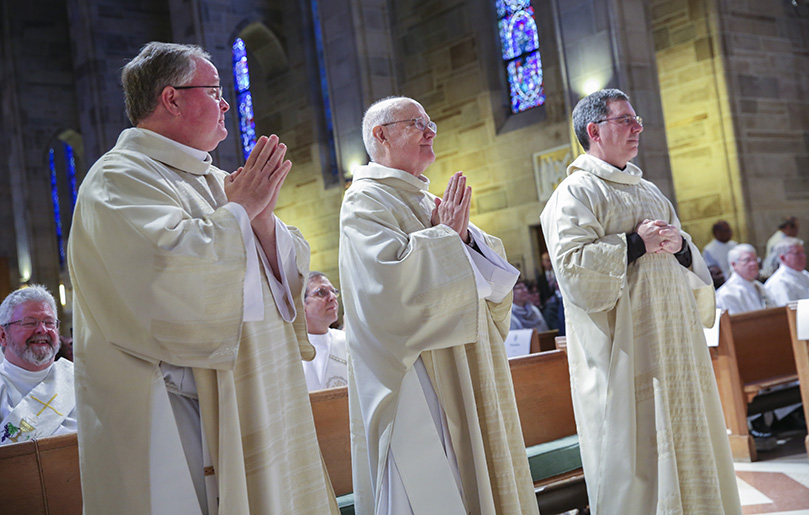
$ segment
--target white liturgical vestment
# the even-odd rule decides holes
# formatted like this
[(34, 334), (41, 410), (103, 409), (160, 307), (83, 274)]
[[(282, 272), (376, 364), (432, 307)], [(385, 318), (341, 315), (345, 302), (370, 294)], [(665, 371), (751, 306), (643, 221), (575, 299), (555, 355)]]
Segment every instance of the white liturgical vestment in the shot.
[(758, 280), (748, 281), (737, 274), (733, 273), (730, 278), (716, 291), (716, 302), (717, 308), (727, 310), (729, 314), (736, 314), (751, 311), (764, 309), (777, 306), (768, 296), (763, 285)]
[(470, 232), (480, 251), (469, 249), (452, 229), (444, 225), (432, 226), (430, 219), (435, 197), (428, 192), (428, 179), (373, 163), (356, 170), (341, 209), (340, 274), (343, 289), (349, 356), (349, 384), (354, 496), (357, 515), (414, 513), (471, 514), (504, 513), (538, 513), (518, 417), (504, 344), (508, 332), (512, 288), (517, 278), (516, 270), (505, 261), (501, 242), (470, 225)]
[(59, 359), (42, 371), (28, 371), (7, 361), (0, 362), (0, 445), (77, 432), (74, 386), (74, 376), (73, 363), (65, 359)]
[(741, 514), (735, 475), (719, 397), (703, 329), (714, 321), (714, 292), (710, 276), (697, 248), (684, 233), (693, 260), (687, 269), (670, 253), (646, 253), (628, 265), (627, 237), (644, 219), (663, 220), (679, 228), (680, 224), (672, 205), (652, 183), (643, 179), (641, 169), (629, 162), (623, 171), (591, 155), (581, 155), (567, 168), (567, 175), (550, 198), (541, 215), (543, 230), (565, 304), (567, 343), (573, 404), (592, 515)]
[(765, 282), (764, 287), (767, 294), (775, 306), (785, 306), (790, 302), (809, 298), (809, 273), (805, 270), (795, 270), (782, 263), (772, 276)]
[[(280, 283), (269, 277), (263, 252), (256, 243), (242, 207), (227, 201), (223, 186), (227, 173), (211, 165), (211, 158), (147, 130), (129, 129), (122, 133), (115, 147), (92, 167), (80, 188), (69, 243), (69, 267), (74, 290), (74, 344), (82, 489), (85, 513), (198, 513), (208, 510), (195, 491), (194, 477), (200, 474), (193, 456), (210, 456), (204, 470), (205, 485), (212, 481), (219, 498), (207, 504), (222, 513), (336, 513), (337, 507), (319, 450), (300, 358), (311, 359), (314, 351), (307, 340), (301, 298), (308, 267), (309, 247), (296, 229), (276, 223)], [(196, 405), (202, 422), (196, 435), (188, 435), (193, 428)], [(196, 439), (203, 449), (188, 453), (185, 447)]]
[(345, 331), (330, 328), (325, 334), (308, 334), (309, 342), (315, 347), (316, 355), (313, 360), (302, 362), (309, 391), (344, 386), (348, 384), (348, 376)]

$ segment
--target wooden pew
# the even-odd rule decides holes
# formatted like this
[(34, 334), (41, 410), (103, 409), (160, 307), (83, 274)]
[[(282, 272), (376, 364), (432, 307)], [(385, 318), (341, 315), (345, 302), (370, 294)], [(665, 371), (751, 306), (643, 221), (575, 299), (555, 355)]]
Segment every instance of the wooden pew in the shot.
[(796, 381), (798, 377), (786, 309), (782, 307), (731, 315), (723, 312), (719, 322), (719, 346), (710, 348), (711, 356), (726, 424), (730, 432), (729, 436), (733, 458), (739, 461), (757, 461), (757, 454), (753, 437), (748, 433), (747, 416), (799, 401), (799, 396), (795, 389), (759, 396), (763, 390)]
[[(797, 302), (792, 302), (787, 308), (787, 313), (791, 338), (797, 371), (800, 383), (800, 388), (801, 396), (804, 401), (803, 406), (804, 413), (806, 420), (809, 420), (809, 340), (799, 340), (797, 334)], [(809, 434), (805, 438), (805, 447), (809, 453)]]
[[(525, 445), (529, 451), (529, 461), (532, 466), (532, 475), (536, 478), (538, 474), (547, 475), (551, 467), (531, 454), (531, 450), (543, 446), (551, 448), (549, 456), (560, 468), (552, 476), (534, 481), (540, 512), (558, 513), (576, 508), (583, 512), (588, 502), (578, 446), (577, 433), (571, 397), (569, 371), (566, 353), (561, 350), (552, 350), (547, 352), (512, 358), (509, 362)], [(565, 463), (559, 464), (560, 458), (550, 453), (566, 452)], [(563, 452), (558, 444), (567, 441), (561, 445), (566, 448)]]
[(556, 349), (555, 339), (558, 333), (558, 330), (552, 330), (541, 332), (534, 330), (534, 334), (532, 338), (530, 350), (531, 354), (554, 350)]
[[(529, 449), (535, 446), (559, 442), (576, 434), (576, 429), (572, 406), (569, 377), (566, 354), (560, 350), (546, 352), (513, 358), (509, 361), (524, 438)], [(353, 513), (352, 499), (349, 495), (352, 491), (350, 453), (350, 442), (347, 386), (333, 389), (310, 392), (310, 398), (321, 451), (343, 514)], [(536, 481), (535, 488), (540, 509), (550, 513), (570, 510), (574, 508), (584, 509), (587, 504), (586, 488), (579, 459), (575, 467), (567, 467), (564, 472)], [(557, 446), (551, 451), (556, 462), (568, 463), (572, 448)], [(578, 445), (576, 441), (574, 452), (578, 455)]]
[(0, 483), (0, 509), (4, 513), (54, 513), (70, 515), (82, 513), (82, 505), (77, 438), (76, 433), (0, 446), (0, 469), (2, 476)]

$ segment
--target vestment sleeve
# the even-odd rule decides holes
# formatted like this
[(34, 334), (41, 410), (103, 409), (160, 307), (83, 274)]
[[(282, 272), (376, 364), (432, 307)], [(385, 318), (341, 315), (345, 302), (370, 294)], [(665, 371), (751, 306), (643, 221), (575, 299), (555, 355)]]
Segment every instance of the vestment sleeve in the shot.
[(392, 208), (384, 202), (384, 197), (365, 191), (348, 191), (344, 200), (341, 213), (340, 267), (346, 313), (354, 315), (350, 319), (361, 321), (363, 327), (350, 328), (354, 333), (363, 335), (362, 344), (373, 346), (380, 355), (388, 355), (397, 362), (411, 366), (421, 352), (475, 342), (478, 334), (478, 295), (472, 267), (463, 249), (464, 244), (455, 231), (444, 225), (424, 228), (415, 218), (412, 232), (405, 232)]
[(96, 172), (104, 176), (87, 182), (80, 193), (71, 234), (71, 273), (83, 287), (77, 293), (108, 341), (126, 352), (151, 362), (165, 361), (174, 365), (204, 368), (231, 368), (235, 362), (242, 325), (247, 252), (236, 217), (225, 207), (214, 209), (207, 203), (195, 202), (198, 213), (190, 213), (183, 204), (201, 196), (192, 189), (202, 190), (205, 184), (173, 180), (176, 175), (146, 160), (108, 158)]
[(587, 194), (563, 183), (551, 197), (541, 215), (542, 226), (549, 252), (565, 302), (570, 302), (586, 312), (600, 312), (612, 310), (624, 290), (627, 266), (627, 251), (626, 234), (607, 234), (595, 211), (593, 199)]

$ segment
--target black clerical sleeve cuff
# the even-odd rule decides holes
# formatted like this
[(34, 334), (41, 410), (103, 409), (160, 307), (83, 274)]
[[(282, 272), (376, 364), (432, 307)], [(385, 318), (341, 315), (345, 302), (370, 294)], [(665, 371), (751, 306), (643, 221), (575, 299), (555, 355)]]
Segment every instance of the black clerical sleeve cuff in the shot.
[(636, 232), (626, 233), (627, 247), (627, 264), (630, 264), (646, 253), (645, 244), (640, 236)]
[(675, 257), (682, 266), (686, 268), (690, 268), (692, 261), (692, 254), (689, 246), (687, 242), (683, 236), (682, 241), (682, 247), (680, 251), (674, 254)]

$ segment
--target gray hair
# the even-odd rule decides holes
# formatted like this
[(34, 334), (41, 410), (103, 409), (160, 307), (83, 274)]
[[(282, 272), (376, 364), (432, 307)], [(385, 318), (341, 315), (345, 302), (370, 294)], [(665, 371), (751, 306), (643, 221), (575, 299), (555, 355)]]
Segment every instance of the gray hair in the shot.
[(795, 246), (804, 246), (804, 241), (798, 238), (792, 237), (785, 237), (778, 242), (778, 243), (774, 245), (772, 249), (772, 253), (780, 258), (780, 257), (789, 252), (790, 249)]
[(582, 147), (585, 151), (589, 151), (590, 143), (587, 131), (587, 125), (602, 120), (607, 116), (609, 111), (608, 102), (613, 101), (630, 101), (629, 96), (617, 89), (604, 89), (595, 92), (580, 100), (575, 107), (572, 113), (572, 117), (574, 129), (577, 138)]
[(135, 127), (153, 112), (158, 105), (159, 95), (166, 86), (175, 86), (184, 85), (192, 79), (195, 72), (197, 59), (211, 60), (211, 55), (198, 46), (194, 45), (154, 42), (150, 42), (143, 47), (138, 55), (124, 66), (121, 76), (124, 92), (127, 116)]
[(12, 321), (11, 318), (14, 311), (19, 305), (28, 302), (38, 302), (47, 303), (53, 311), (55, 317), (58, 313), (55, 301), (53, 296), (45, 286), (37, 284), (33, 284), (28, 287), (21, 288), (13, 292), (6, 297), (0, 305), (0, 325), (5, 325)]
[(410, 102), (419, 103), (410, 98), (399, 96), (391, 96), (379, 100), (373, 103), (366, 111), (363, 118), (362, 127), (362, 131), (363, 139), (366, 150), (372, 161), (375, 161), (381, 157), (381, 148), (373, 135), (373, 129), (378, 126), (390, 122), (395, 121), (395, 116), (405, 103)]
[(756, 255), (757, 255), (756, 249), (751, 245), (746, 243), (742, 243), (737, 245), (730, 249), (728, 253), (728, 262), (730, 267), (732, 268), (734, 263), (740, 258), (742, 253), (751, 252)]

